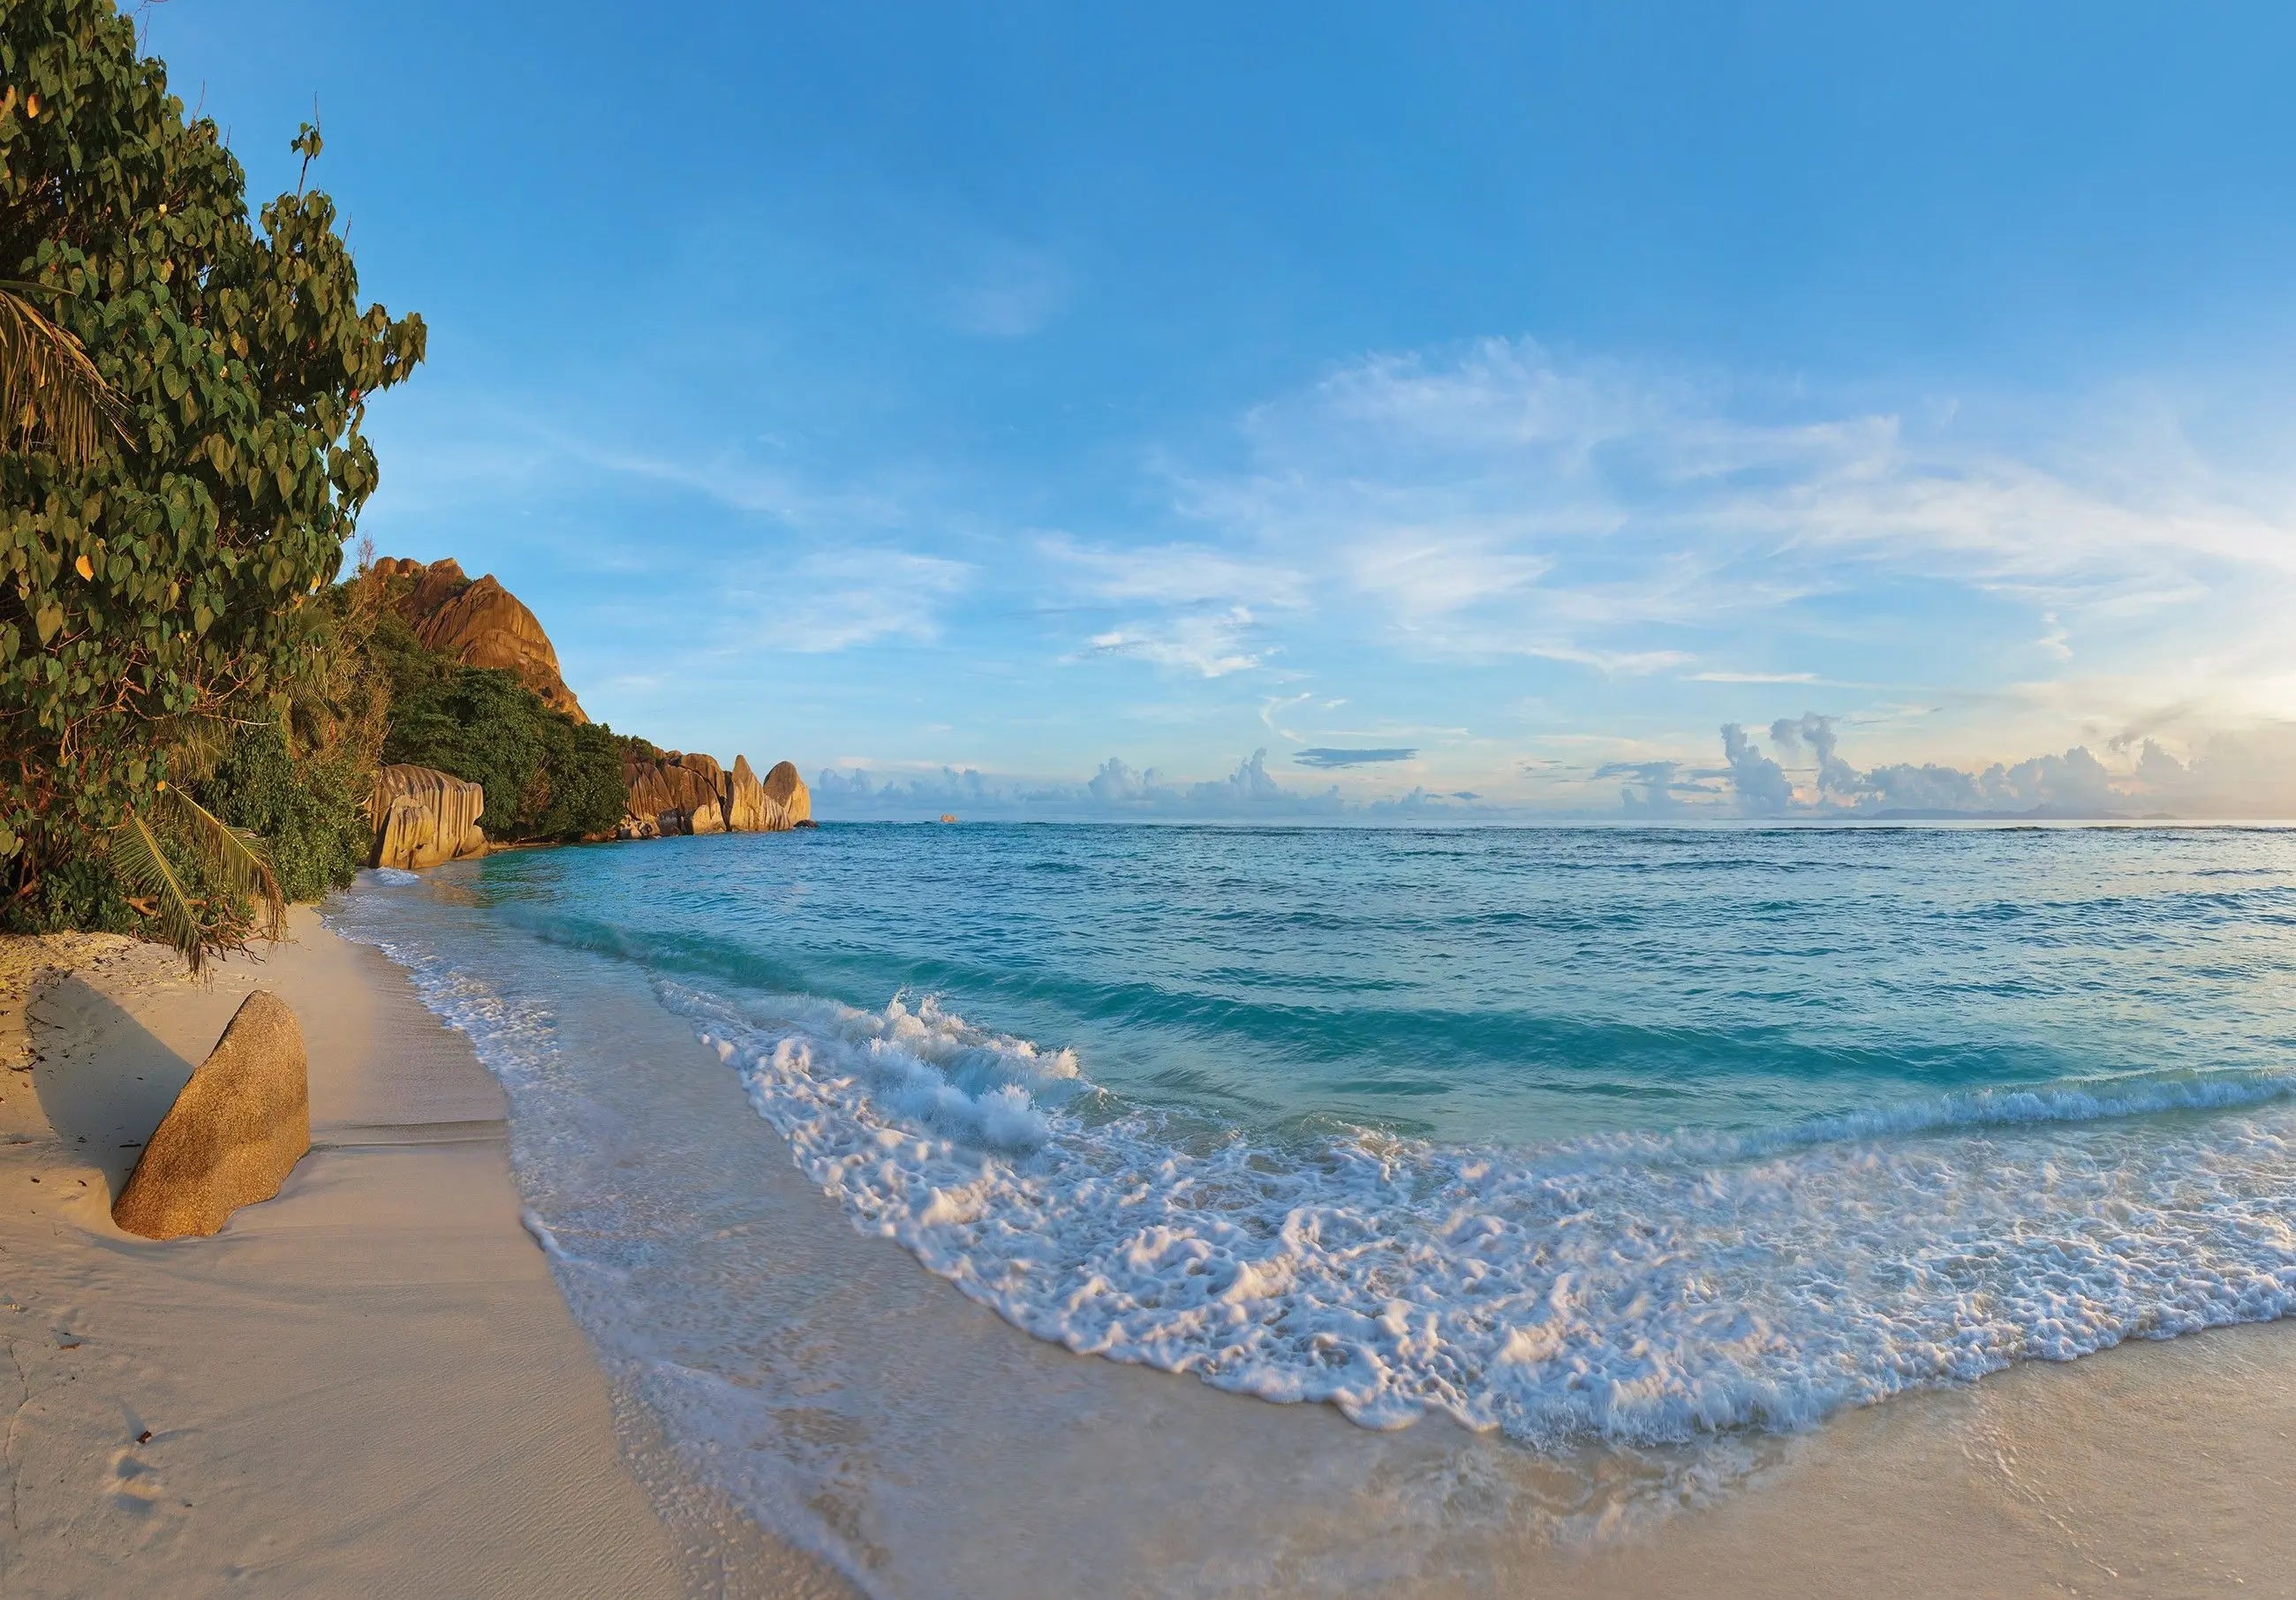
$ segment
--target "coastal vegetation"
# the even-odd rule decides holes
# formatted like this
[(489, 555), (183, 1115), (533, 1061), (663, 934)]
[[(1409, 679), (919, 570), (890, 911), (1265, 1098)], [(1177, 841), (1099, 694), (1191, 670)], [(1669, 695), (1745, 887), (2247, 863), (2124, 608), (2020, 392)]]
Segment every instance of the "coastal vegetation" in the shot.
[(388, 611), (373, 635), (373, 650), (390, 675), (392, 712), (381, 754), (384, 761), (428, 767), (482, 785), (488, 799), (480, 823), (491, 839), (528, 841), (567, 841), (611, 833), (624, 813), (627, 797), (622, 768), (622, 742), (603, 725), (581, 723), (548, 705), (508, 669), (463, 666), (424, 648), (402, 616)]
[[(2, 394), (16, 405), (0, 467), (0, 920), (12, 928), (111, 927), (162, 934), (192, 956), (236, 944), (275, 911), (278, 875), (264, 849), (185, 791), (281, 755), (291, 786), (342, 787), (341, 754), (296, 726), (296, 707), (325, 701), (343, 609), (321, 601), (378, 472), (361, 424), (367, 398), (405, 379), (425, 353), (422, 321), (359, 302), (357, 274), (327, 194), (303, 187), (249, 214), (244, 172), (211, 117), (188, 117), (160, 61), (138, 56), (133, 25), (107, 0), (17, 0), (0, 21), (0, 275), (13, 284)], [(235, 799), (226, 811), (312, 818), (313, 808), (275, 796)], [(308, 167), (322, 141), (308, 125), (294, 143)]]

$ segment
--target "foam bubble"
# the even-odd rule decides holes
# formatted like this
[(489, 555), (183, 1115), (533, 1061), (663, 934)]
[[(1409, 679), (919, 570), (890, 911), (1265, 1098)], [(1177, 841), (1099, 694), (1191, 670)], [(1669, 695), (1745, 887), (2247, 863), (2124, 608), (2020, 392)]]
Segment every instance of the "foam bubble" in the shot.
[(928, 999), (871, 1013), (813, 999), (735, 1004), (667, 981), (659, 990), (741, 1074), (751, 1103), (861, 1229), (898, 1240), (931, 1269), (1037, 1337), (1271, 1399), (1327, 1401), (1367, 1427), (1399, 1427), (1432, 1410), (1548, 1448), (1591, 1438), (1656, 1445), (1746, 1425), (1788, 1428), (1921, 1384), (1975, 1378), (2021, 1358), (2069, 1359), (2115, 1342), (2288, 1314), (2296, 1290), (2296, 1120), (2288, 1079), (2258, 1076), (1970, 1094), (1751, 1134), (1610, 1135), (1527, 1151), (1440, 1145), (1356, 1129), (1281, 1144), (1113, 1103), (1080, 1077), (1074, 1055), (977, 1029)]

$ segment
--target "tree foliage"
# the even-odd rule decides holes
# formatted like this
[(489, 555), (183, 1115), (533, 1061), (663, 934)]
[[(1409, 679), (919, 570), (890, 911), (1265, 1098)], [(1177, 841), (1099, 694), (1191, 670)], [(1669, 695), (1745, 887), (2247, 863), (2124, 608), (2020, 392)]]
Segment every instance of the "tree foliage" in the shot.
[[(133, 808), (149, 812), (160, 786), (217, 724), (233, 734), (291, 719), (299, 673), (327, 648), (341, 617), (313, 599), (335, 575), (358, 510), (376, 484), (375, 456), (359, 430), (367, 397), (405, 378), (424, 352), (422, 323), (359, 304), (357, 275), (327, 196), (315, 190), (279, 198), (250, 219), (243, 172), (209, 119), (187, 119), (160, 62), (136, 57), (132, 24), (106, 0), (8, 0), (0, 22), (0, 278), (37, 285), (47, 315), (81, 347), (119, 404), (119, 429), (82, 462), (37, 432), (0, 453), (0, 921), (35, 921), (72, 900), (95, 923), (115, 916), (122, 898), (102, 881), (100, 848)], [(307, 129), (295, 147), (316, 155), (316, 132)]]

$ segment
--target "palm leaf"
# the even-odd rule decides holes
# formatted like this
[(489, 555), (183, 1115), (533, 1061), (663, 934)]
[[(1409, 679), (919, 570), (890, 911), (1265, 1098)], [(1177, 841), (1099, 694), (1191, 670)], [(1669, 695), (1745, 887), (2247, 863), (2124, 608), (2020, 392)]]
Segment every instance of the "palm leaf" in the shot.
[(174, 823), (194, 854), (206, 879), (234, 904), (252, 902), (257, 911), (257, 931), (275, 941), (284, 933), (286, 904), (267, 846), (258, 834), (225, 824), (176, 787), (160, 789), (154, 802)]
[(108, 431), (126, 437), (122, 404), (74, 335), (48, 318), (23, 296), (42, 291), (41, 286), (0, 281), (0, 439), (19, 439), (42, 434), (57, 458), (78, 466), (95, 457)]
[[(241, 946), (246, 930), (275, 940), (284, 933), (285, 904), (267, 849), (258, 835), (224, 824), (179, 789), (163, 786), (148, 805), (149, 816), (131, 806), (108, 839), (112, 866), (165, 940), (183, 956), (192, 973), (198, 973), (209, 954)], [(205, 915), (215, 902), (194, 896), (163, 845), (153, 822), (160, 821), (190, 855), (221, 906), (217, 915)], [(250, 906), (255, 915), (247, 922), (242, 907)]]
[(152, 743), (166, 753), (167, 769), (183, 780), (199, 782), (209, 778), (229, 752), (233, 731), (231, 723), (212, 713), (188, 713), (161, 718), (154, 729)]
[(177, 949), (194, 975), (200, 971), (209, 942), (189, 891), (144, 818), (131, 808), (109, 836), (109, 852), (115, 873), (152, 908), (146, 915), (158, 924), (164, 939)]

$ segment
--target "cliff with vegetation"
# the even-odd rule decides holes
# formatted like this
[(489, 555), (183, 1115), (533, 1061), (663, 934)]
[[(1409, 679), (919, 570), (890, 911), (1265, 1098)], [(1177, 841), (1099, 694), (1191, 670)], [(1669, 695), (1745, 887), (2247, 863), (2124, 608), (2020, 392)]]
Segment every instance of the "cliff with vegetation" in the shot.
[(410, 376), (426, 349), (422, 321), (365, 301), (331, 199), (308, 181), (323, 141), (309, 124), (292, 140), (306, 181), (251, 212), (242, 170), (212, 118), (191, 115), (111, 0), (21, 0), (0, 8), (0, 931), (100, 929), (166, 938), (196, 963), (278, 923), (284, 900), (317, 898), (367, 861), (451, 859), (496, 842), (556, 841), (802, 825), (804, 792), (695, 755), (668, 755), (588, 721), (537, 619), (490, 575), (470, 580), (455, 563), (373, 562), (344, 578), (344, 551), (380, 470), (362, 430), (368, 402)]
[(428, 564), (387, 558), (374, 564), (378, 579), (393, 586), (396, 610), (425, 648), (459, 665), (507, 670), (549, 707), (578, 724), (588, 720), (562, 676), (555, 651), (535, 615), (488, 574), (472, 582), (452, 558)]
[[(390, 679), (390, 710), (381, 758), (406, 768), (426, 768), (479, 785), (485, 796), (480, 827), (496, 842), (547, 842), (779, 830), (810, 825), (809, 796), (792, 766), (783, 761), (762, 784), (740, 755), (730, 773), (706, 753), (670, 751), (588, 722), (561, 675), (555, 651), (537, 617), (490, 574), (471, 581), (452, 559), (428, 564), (388, 558), (371, 563), (355, 581), (371, 589), (367, 603), (377, 615), (371, 646)], [(379, 830), (378, 859), (387, 853)]]

